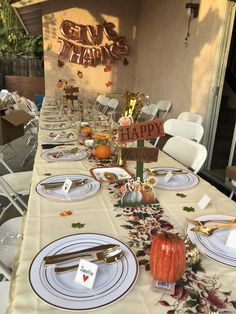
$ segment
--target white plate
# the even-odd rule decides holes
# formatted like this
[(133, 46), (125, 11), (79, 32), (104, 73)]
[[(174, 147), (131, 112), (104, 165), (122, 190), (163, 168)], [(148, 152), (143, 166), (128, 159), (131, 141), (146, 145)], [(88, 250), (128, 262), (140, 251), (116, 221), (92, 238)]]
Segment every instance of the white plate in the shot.
[[(200, 233), (189, 230), (195, 226), (192, 224), (187, 225), (187, 233), (191, 241), (196, 244), (200, 252), (209, 257), (217, 261), (227, 265), (236, 267), (236, 249), (231, 248), (225, 245), (230, 232), (233, 229), (224, 229), (216, 231), (213, 235), (209, 237), (203, 236)], [(235, 219), (236, 217), (224, 215), (205, 215), (200, 217), (195, 220), (223, 219)], [(211, 224), (221, 224), (223, 223), (212, 222)]]
[[(78, 150), (78, 151), (74, 153), (69, 152), (74, 148), (72, 147), (61, 147), (63, 148), (58, 147), (46, 151), (41, 154), (41, 157), (48, 161), (76, 161), (81, 160), (87, 157), (87, 151), (83, 150)], [(57, 154), (61, 153), (60, 154), (60, 155)], [(55, 158), (54, 156), (55, 154)]]
[[(195, 186), (199, 183), (199, 179), (197, 175), (196, 175), (190, 171), (183, 169), (185, 171), (189, 173), (178, 174), (174, 174), (168, 182), (165, 182), (164, 179), (165, 175), (157, 175), (156, 177), (158, 181), (155, 187), (162, 189), (171, 190), (178, 190), (187, 189), (191, 188)], [(180, 170), (179, 168), (167, 167), (152, 167), (152, 170), (165, 170), (167, 171)], [(144, 173), (145, 180), (148, 176), (148, 174), (146, 170)]]
[[(112, 181), (130, 179), (131, 177), (131, 176), (124, 168), (118, 167), (102, 167), (98, 168), (94, 168), (90, 170), (90, 171), (95, 178), (99, 181)], [(108, 178), (106, 175), (106, 173), (112, 174), (115, 175), (116, 179), (115, 177), (113, 180)]]
[(44, 117), (43, 116), (42, 121), (49, 122), (61, 122), (68, 121), (68, 118), (66, 117), (54, 116), (52, 117)]
[(54, 134), (43, 136), (41, 138), (42, 141), (52, 143), (64, 143), (76, 141), (76, 138), (74, 134), (68, 133), (58, 133), (50, 132)]
[[(83, 175), (77, 174), (65, 174), (63, 175), (51, 176), (39, 182), (36, 187), (36, 190), (38, 194), (45, 197), (50, 199), (70, 201), (79, 200), (89, 197), (95, 194), (100, 188), (101, 184), (96, 180), (90, 176)], [(40, 183), (48, 183), (65, 181), (67, 178), (71, 180), (88, 179), (87, 183), (78, 187), (72, 188), (70, 190), (66, 196), (65, 192), (60, 188), (56, 189), (45, 189), (45, 187)]]
[(40, 126), (40, 129), (45, 130), (61, 130), (70, 128), (74, 127), (72, 125), (66, 122), (62, 122), (58, 124), (52, 123), (45, 124)]
[[(79, 311), (94, 310), (114, 303), (128, 293), (135, 283), (138, 276), (138, 263), (133, 253), (124, 243), (113, 238), (105, 235), (93, 233), (80, 233), (82, 234), (71, 235), (57, 240), (44, 247), (35, 257), (30, 267), (29, 274), (29, 280), (32, 288), (37, 295), (43, 300), (53, 306), (66, 310)], [(82, 286), (74, 281), (76, 270), (58, 274), (54, 272), (53, 267), (44, 267), (43, 257), (48, 255), (65, 253), (109, 243), (118, 244), (124, 252), (124, 256), (118, 263), (108, 264), (99, 263), (97, 275), (93, 289), (89, 289)], [(66, 266), (74, 264), (79, 261), (71, 261), (62, 264)]]

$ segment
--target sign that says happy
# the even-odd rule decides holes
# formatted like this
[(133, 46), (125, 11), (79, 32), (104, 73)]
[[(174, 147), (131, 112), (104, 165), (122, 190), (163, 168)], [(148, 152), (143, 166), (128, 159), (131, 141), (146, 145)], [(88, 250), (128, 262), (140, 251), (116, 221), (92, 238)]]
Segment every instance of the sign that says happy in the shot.
[(138, 123), (133, 124), (125, 126), (122, 126), (118, 128), (118, 141), (119, 143), (126, 142), (131, 142), (133, 141), (146, 139), (155, 138), (159, 137), (164, 136), (163, 120), (159, 119), (155, 119), (155, 120)]

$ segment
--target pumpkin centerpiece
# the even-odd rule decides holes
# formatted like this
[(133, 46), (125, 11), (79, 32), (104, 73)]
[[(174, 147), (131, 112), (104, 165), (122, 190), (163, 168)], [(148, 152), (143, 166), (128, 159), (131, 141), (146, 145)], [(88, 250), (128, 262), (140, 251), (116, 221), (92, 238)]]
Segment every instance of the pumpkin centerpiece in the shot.
[(152, 241), (151, 249), (150, 254), (150, 264), (151, 272), (155, 280), (158, 280), (164, 282), (174, 282), (180, 279), (185, 271), (186, 253), (185, 245), (183, 240), (176, 234), (168, 232), (163, 231), (156, 236)]

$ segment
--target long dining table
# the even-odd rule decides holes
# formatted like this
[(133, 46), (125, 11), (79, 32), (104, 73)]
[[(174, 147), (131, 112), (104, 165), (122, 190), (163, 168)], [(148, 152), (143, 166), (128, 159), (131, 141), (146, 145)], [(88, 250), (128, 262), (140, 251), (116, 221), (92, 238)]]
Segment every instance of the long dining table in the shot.
[[(200, 254), (201, 261), (193, 267), (188, 267), (182, 279), (176, 283), (175, 289), (172, 295), (152, 290), (153, 279), (149, 267), (150, 238), (160, 230), (174, 231), (184, 238), (187, 224), (186, 217), (191, 219), (206, 215), (223, 215), (236, 216), (236, 204), (230, 199), (202, 178), (198, 177), (199, 182), (191, 188), (182, 190), (154, 189), (159, 203), (152, 206), (128, 207), (124, 208), (119, 206), (118, 201), (121, 194), (121, 188), (119, 183), (102, 182), (99, 191), (89, 197), (76, 201), (62, 201), (58, 199), (50, 199), (37, 194), (36, 185), (42, 180), (51, 176), (70, 174), (79, 174), (91, 176), (90, 169), (98, 166), (95, 159), (85, 158), (78, 161), (50, 162), (41, 157), (44, 151), (40, 145), (45, 142), (41, 139), (51, 131), (39, 129), (38, 138), (38, 147), (35, 159), (27, 212), (23, 220), (22, 239), (18, 246), (12, 277), (7, 314), (42, 314), (67, 313), (68, 308), (58, 307), (52, 302), (46, 302), (39, 297), (31, 287), (29, 274), (32, 262), (37, 254), (50, 243), (67, 236), (93, 234), (104, 235), (124, 242), (137, 257), (139, 267), (137, 278), (131, 289), (111, 302), (107, 302), (105, 307), (94, 306), (93, 310), (97, 313), (110, 314), (131, 313), (129, 314), (166, 313), (170, 314), (179, 313), (215, 313), (219, 312), (236, 313), (236, 291), (235, 268), (216, 261), (205, 254)], [(158, 161), (153, 163), (145, 163), (143, 167), (152, 168), (157, 166), (183, 168), (187, 168), (163, 152), (159, 151)], [(211, 201), (205, 209), (200, 209), (198, 203), (206, 193)], [(43, 110), (50, 107), (52, 99), (45, 97), (39, 123), (40, 127), (44, 116)], [(135, 162), (127, 162), (126, 167), (131, 173), (135, 173)], [(78, 313), (78, 310), (71, 310), (71, 313)], [(36, 281), (39, 274), (35, 273)]]

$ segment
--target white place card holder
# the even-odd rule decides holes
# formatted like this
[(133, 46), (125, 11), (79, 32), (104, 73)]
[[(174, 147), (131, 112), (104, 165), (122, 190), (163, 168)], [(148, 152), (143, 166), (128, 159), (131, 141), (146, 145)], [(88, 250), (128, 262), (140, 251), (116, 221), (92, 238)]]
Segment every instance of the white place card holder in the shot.
[(168, 171), (166, 175), (165, 175), (163, 179), (165, 183), (169, 182), (172, 177), (173, 177), (173, 173), (170, 171)]
[(71, 187), (73, 182), (69, 179), (67, 177), (62, 187), (63, 192), (67, 195)]
[(81, 259), (80, 262), (74, 281), (78, 283), (87, 288), (92, 289), (95, 281), (98, 268), (98, 265), (95, 264), (84, 259)]
[(231, 230), (226, 241), (225, 245), (231, 248), (236, 249), (236, 229), (232, 229), (234, 230)]
[(207, 194), (204, 194), (203, 196), (198, 203), (198, 207), (203, 210), (209, 205), (212, 200), (211, 199)]

